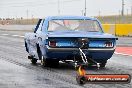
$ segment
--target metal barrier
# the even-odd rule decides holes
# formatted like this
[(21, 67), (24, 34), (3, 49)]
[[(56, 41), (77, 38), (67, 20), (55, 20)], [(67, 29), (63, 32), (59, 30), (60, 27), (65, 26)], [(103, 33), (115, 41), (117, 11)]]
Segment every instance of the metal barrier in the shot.
[(108, 33), (113, 34), (119, 36), (132, 36), (132, 24), (102, 24), (102, 26), (104, 30), (105, 33)]

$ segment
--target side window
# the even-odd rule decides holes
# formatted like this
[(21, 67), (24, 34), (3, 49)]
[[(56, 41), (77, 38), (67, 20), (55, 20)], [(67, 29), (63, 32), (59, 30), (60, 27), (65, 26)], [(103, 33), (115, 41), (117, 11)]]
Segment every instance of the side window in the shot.
[(42, 19), (39, 19), (39, 20), (36, 27), (35, 26), (34, 33), (36, 33), (36, 32), (40, 26), (41, 22), (42, 24)]

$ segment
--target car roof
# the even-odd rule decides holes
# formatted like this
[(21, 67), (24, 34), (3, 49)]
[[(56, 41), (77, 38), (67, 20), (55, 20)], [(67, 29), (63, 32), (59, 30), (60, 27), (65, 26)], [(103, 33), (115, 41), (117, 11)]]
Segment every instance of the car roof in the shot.
[(63, 20), (67, 19), (71, 20), (70, 19), (72, 20), (73, 19), (80, 19), (80, 20), (82, 19), (86, 20), (84, 19), (94, 20), (98, 20), (95, 18), (83, 16), (49, 16), (44, 19), (46, 20), (57, 20), (62, 19), (60, 20), (65, 19)]

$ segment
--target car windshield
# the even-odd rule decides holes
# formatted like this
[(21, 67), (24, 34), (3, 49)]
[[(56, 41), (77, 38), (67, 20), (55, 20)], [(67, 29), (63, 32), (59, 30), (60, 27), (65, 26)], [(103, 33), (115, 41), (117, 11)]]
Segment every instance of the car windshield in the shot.
[(101, 32), (102, 31), (100, 27), (98, 22), (95, 20), (52, 20), (48, 22), (50, 23), (49, 24), (48, 31), (79, 31), (94, 32)]

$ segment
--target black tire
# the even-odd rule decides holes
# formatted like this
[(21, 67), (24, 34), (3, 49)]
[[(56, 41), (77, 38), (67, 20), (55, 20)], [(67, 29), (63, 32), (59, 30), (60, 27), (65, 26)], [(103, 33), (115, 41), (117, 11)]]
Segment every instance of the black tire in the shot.
[(37, 63), (37, 59), (33, 58), (32, 57), (31, 62), (32, 64), (36, 64)]
[(55, 68), (59, 66), (59, 60), (57, 59), (49, 59), (49, 61), (50, 67), (51, 67)]
[(59, 66), (59, 60), (57, 59), (53, 60), (55, 59), (46, 59), (43, 57), (42, 56), (41, 62), (41, 66), (46, 67), (54, 67), (52, 68), (56, 67), (55, 68)]
[(41, 59), (41, 65), (42, 67), (46, 67), (50, 64), (49, 63), (46, 58), (43, 57), (45, 56), (43, 56), (39, 46), (39, 44), (35, 45), (37, 46), (37, 50), (38, 56), (40, 61)]
[(41, 61), (41, 66), (44, 67), (58, 67), (59, 63), (59, 60), (57, 59), (51, 59), (47, 58), (49, 59), (45, 58), (44, 57), (41, 52), (39, 45), (37, 43), (37, 50), (39, 58)]

